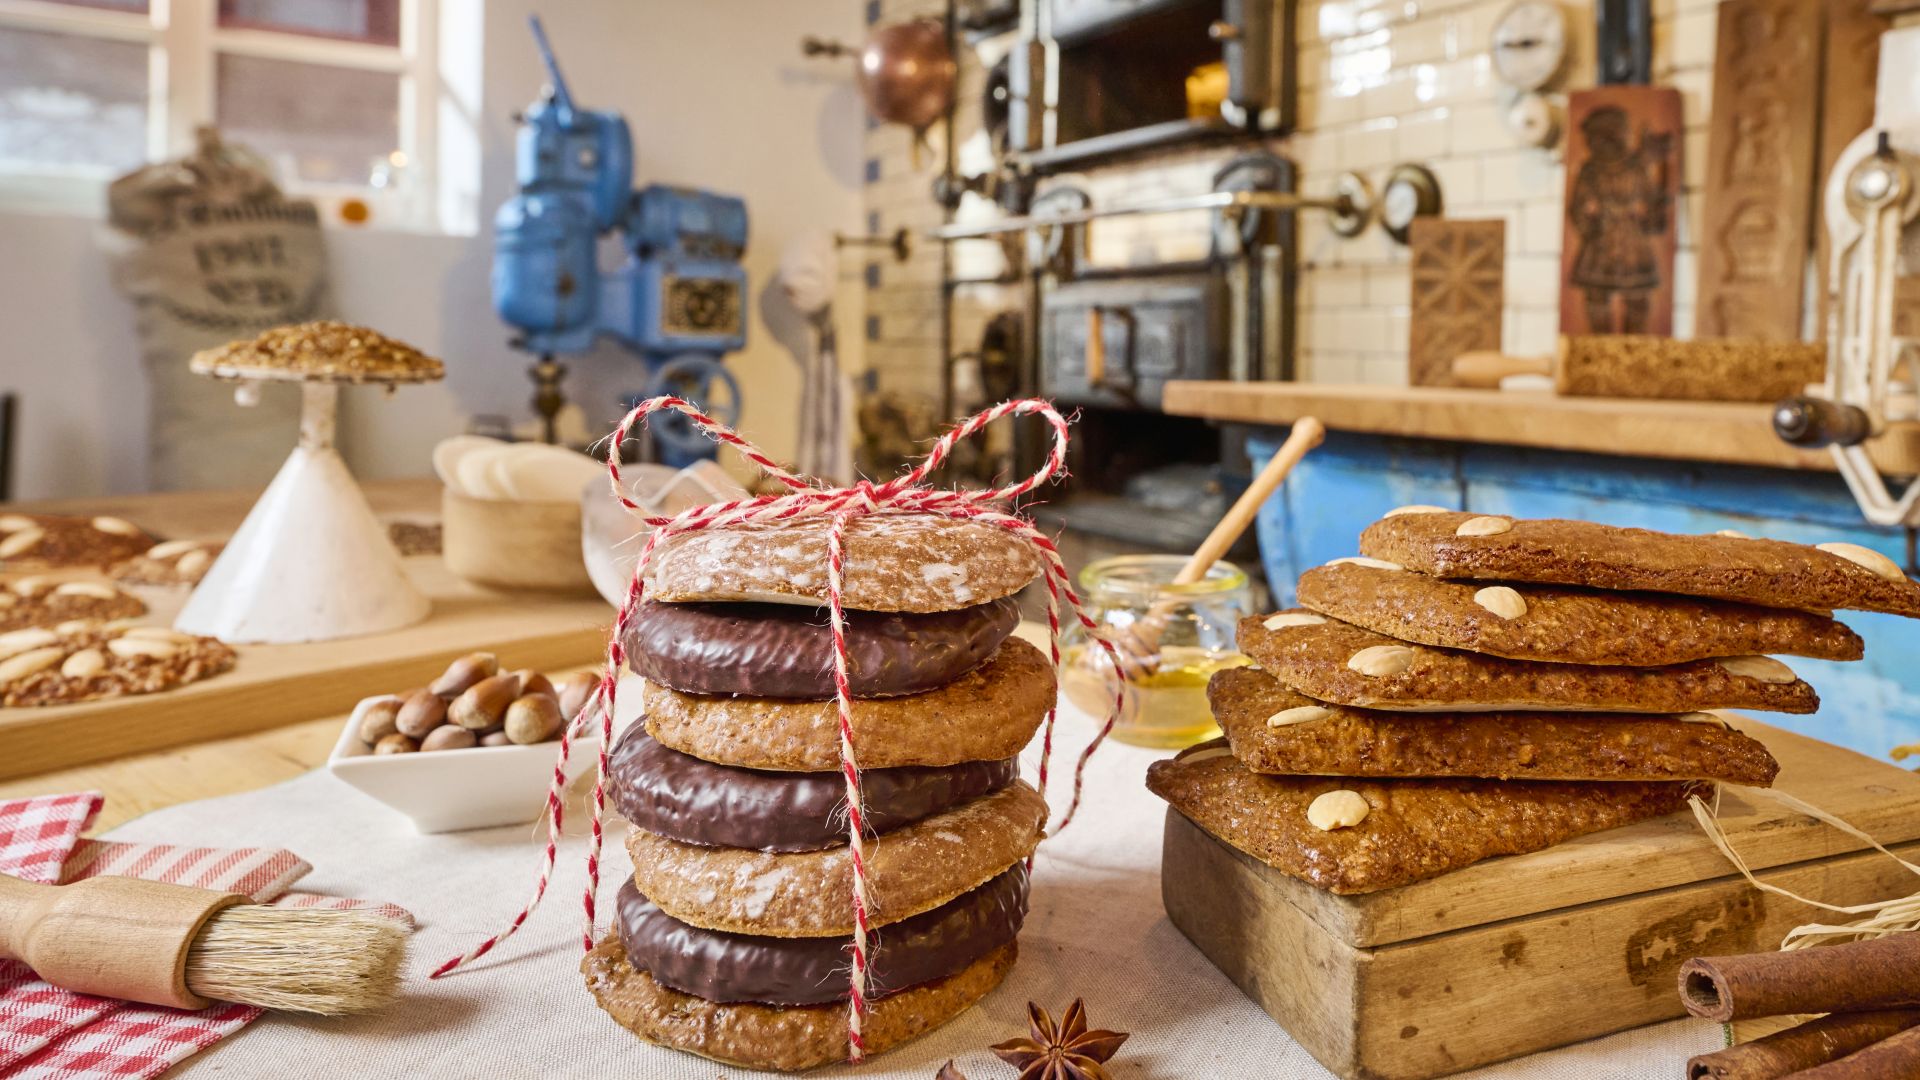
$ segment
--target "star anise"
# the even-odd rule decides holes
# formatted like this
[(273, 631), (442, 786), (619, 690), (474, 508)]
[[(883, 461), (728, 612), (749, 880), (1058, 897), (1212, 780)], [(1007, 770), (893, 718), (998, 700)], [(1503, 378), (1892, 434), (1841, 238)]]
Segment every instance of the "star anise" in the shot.
[(1088, 1029), (1083, 1000), (1077, 998), (1066, 1011), (1057, 1028), (1048, 1013), (1036, 1004), (1029, 1002), (1030, 1037), (1013, 1039), (990, 1047), (995, 1056), (1019, 1069), (1019, 1080), (1111, 1080), (1111, 1074), (1103, 1067), (1129, 1036), (1122, 1032)]

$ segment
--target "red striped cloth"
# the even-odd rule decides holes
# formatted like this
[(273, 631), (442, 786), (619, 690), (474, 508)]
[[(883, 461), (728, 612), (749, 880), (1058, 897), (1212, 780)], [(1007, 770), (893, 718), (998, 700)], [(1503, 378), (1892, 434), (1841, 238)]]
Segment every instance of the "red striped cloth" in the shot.
[[(151, 1078), (247, 1025), (261, 1010), (222, 1002), (196, 1013), (70, 993), (43, 982), (21, 963), (0, 960), (0, 1077), (28, 1080), (78, 1080), (89, 1077)], [(78, 839), (102, 806), (99, 793), (0, 801), (0, 872), (40, 881), (65, 883), (98, 876), (128, 876), (245, 894), (256, 901), (284, 906), (371, 909), (412, 926), (412, 915), (394, 905), (288, 891), (312, 867), (289, 851), (263, 848), (220, 848)]]

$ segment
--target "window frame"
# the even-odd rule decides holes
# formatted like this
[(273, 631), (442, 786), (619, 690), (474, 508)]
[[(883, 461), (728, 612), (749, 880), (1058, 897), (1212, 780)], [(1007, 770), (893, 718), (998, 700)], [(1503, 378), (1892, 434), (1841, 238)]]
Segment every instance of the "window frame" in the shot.
[[(437, 232), (452, 231), (442, 219), (437, 180), (441, 78), (438, 69), (440, 0), (400, 0), (398, 45), (389, 45), (259, 28), (218, 26), (219, 0), (151, 0), (146, 13), (39, 0), (0, 0), (0, 27), (146, 44), (148, 99), (145, 159), (149, 164), (177, 156), (193, 147), (196, 127), (215, 122), (217, 59), (224, 54), (397, 75), (399, 149), (407, 158), (398, 183), (388, 188), (281, 178), (282, 189), (320, 202), (325, 220), (339, 221), (338, 206), (350, 198), (365, 201), (371, 211), (368, 227)], [(101, 217), (110, 177), (86, 168), (0, 169), (0, 211), (20, 209), (64, 211)]]

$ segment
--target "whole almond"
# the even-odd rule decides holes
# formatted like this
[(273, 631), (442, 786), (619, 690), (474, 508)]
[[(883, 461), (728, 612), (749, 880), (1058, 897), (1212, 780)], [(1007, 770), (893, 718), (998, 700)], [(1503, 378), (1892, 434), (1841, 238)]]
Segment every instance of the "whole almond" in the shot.
[(399, 733), (415, 738), (423, 737), (429, 732), (443, 723), (447, 712), (447, 703), (428, 689), (419, 689), (405, 696), (396, 716), (396, 727)]
[(1479, 537), (1505, 534), (1513, 529), (1513, 520), (1504, 517), (1488, 515), (1471, 518), (1460, 524), (1455, 531), (1455, 536), (1466, 537)]
[(1479, 606), (1502, 619), (1510, 620), (1522, 617), (1528, 612), (1528, 606), (1524, 597), (1516, 590), (1508, 586), (1488, 586), (1474, 592), (1473, 600)]
[(1323, 793), (1314, 799), (1307, 809), (1306, 816), (1313, 827), (1326, 831), (1358, 825), (1369, 815), (1371, 807), (1367, 800), (1358, 792), (1348, 789), (1340, 789)]
[(60, 668), (61, 675), (70, 678), (91, 678), (104, 670), (106, 665), (105, 657), (99, 649), (89, 648), (75, 653), (65, 659)]
[(163, 641), (178, 644), (187, 644), (193, 640), (193, 636), (164, 626), (134, 626), (126, 629), (122, 634), (123, 638)]
[(196, 578), (210, 566), (213, 557), (206, 550), (202, 549), (189, 552), (179, 558), (175, 564), (176, 571), (184, 577)]
[(136, 525), (124, 519), (110, 516), (96, 516), (91, 521), (92, 527), (99, 531), (122, 536), (137, 536), (142, 535), (142, 530)]
[(44, 537), (44, 530), (37, 527), (30, 527), (6, 534), (0, 541), (0, 558), (8, 558), (24, 554), (37, 546)]
[(19, 596), (31, 598), (36, 596), (50, 587), (48, 579), (37, 576), (32, 576), (15, 580), (11, 586), (12, 591)]
[(369, 745), (375, 744), (382, 738), (397, 731), (397, 720), (402, 701), (397, 695), (389, 695), (371, 703), (362, 711), (358, 729), (361, 739)]
[(453, 724), (445, 724), (436, 728), (420, 741), (419, 748), (423, 751), (433, 751), (474, 748), (478, 743), (478, 737), (473, 731)]
[(52, 646), (22, 652), (0, 663), (0, 685), (5, 685), (49, 669), (60, 663), (66, 654), (64, 649), (58, 646)]
[(450, 698), (458, 696), (476, 684), (499, 673), (498, 658), (492, 653), (477, 652), (460, 657), (453, 661), (441, 676), (427, 687), (437, 695)]
[(105, 600), (111, 600), (120, 594), (114, 588), (97, 582), (75, 581), (63, 583), (55, 587), (54, 594), (60, 596), (79, 596)]
[(548, 694), (526, 694), (512, 702), (506, 712), (504, 730), (509, 740), (517, 744), (526, 745), (545, 741), (557, 733), (564, 721), (556, 699)]
[(449, 707), (447, 716), (453, 722), (471, 730), (482, 730), (501, 723), (508, 708), (519, 695), (519, 681), (517, 676), (509, 673), (490, 677), (475, 683), (455, 698)]
[(557, 701), (558, 693), (553, 683), (543, 674), (531, 669), (520, 669), (511, 673), (520, 679), (520, 689), (522, 695), (537, 693), (555, 697)]
[(19, 602), (19, 598), (10, 591), (0, 591), (0, 609), (4, 609), (15, 605)]
[(1413, 650), (1407, 646), (1395, 645), (1376, 645), (1359, 650), (1349, 658), (1347, 665), (1349, 669), (1370, 677), (1387, 677), (1400, 675), (1411, 667), (1415, 657)]
[(102, 629), (102, 625), (96, 620), (79, 618), (64, 621), (56, 624), (52, 627), (53, 631), (61, 635), (72, 635)]
[(374, 744), (372, 752), (376, 755), (383, 755), (415, 752), (420, 748), (419, 743), (407, 735), (396, 732), (383, 737)]
[(145, 638), (121, 637), (108, 642), (106, 648), (116, 656), (129, 659), (141, 657), (159, 659), (170, 657), (179, 651), (179, 646), (170, 642)]
[(513, 745), (504, 731), (504, 730), (488, 732), (480, 737), (479, 744), (484, 747), (493, 747)]
[(43, 628), (28, 628), (0, 634), (0, 661), (28, 651), (52, 644), (59, 640), (59, 635), (53, 631)]
[(584, 707), (598, 684), (598, 676), (592, 671), (576, 671), (567, 674), (562, 679), (558, 689), (558, 702), (563, 716), (570, 719), (577, 716)]
[(32, 518), (16, 514), (0, 515), (0, 533), (8, 533), (24, 529), (37, 527), (37, 523)]
[(157, 544), (145, 552), (148, 557), (157, 560), (168, 560), (200, 548), (200, 542), (191, 540), (171, 540)]

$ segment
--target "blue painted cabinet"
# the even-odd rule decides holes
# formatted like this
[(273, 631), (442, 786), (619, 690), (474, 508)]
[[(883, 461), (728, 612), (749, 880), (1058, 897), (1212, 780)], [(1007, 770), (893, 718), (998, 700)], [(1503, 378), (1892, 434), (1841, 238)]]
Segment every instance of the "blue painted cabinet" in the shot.
[[(1278, 603), (1293, 604), (1293, 583), (1302, 570), (1355, 552), (1359, 531), (1392, 507), (1420, 503), (1519, 517), (1584, 519), (1682, 533), (1735, 529), (1754, 535), (1805, 543), (1847, 541), (1874, 548), (1904, 563), (1905, 535), (1867, 526), (1838, 475), (1335, 433), (1296, 467), (1283, 489), (1264, 505), (1256, 521), (1263, 562)], [(1840, 616), (1866, 640), (1866, 660), (1846, 664), (1787, 657), (1789, 664), (1820, 692), (1822, 707), (1814, 717), (1770, 715), (1768, 722), (1881, 758), (1894, 746), (1920, 739), (1920, 621), (1850, 611)], [(1255, 468), (1270, 458), (1286, 431), (1267, 428), (1248, 442)]]

